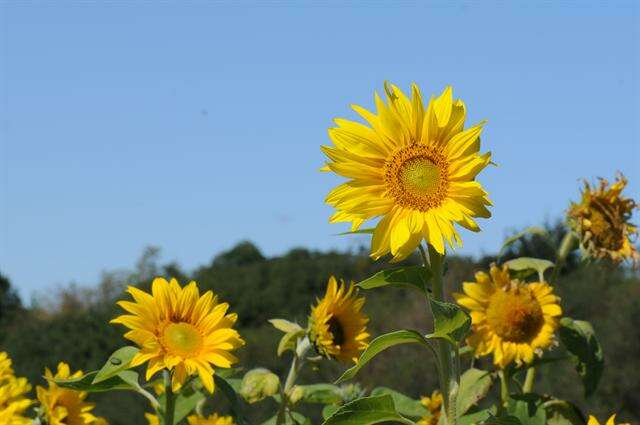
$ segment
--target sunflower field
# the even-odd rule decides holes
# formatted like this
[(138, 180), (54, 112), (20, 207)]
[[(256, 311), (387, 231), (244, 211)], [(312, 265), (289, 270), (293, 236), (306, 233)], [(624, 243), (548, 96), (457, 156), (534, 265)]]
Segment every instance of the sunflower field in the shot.
[(631, 218), (639, 205), (625, 194), (626, 177), (588, 179), (567, 198), (566, 216), (560, 222), (515, 231), (493, 255), (476, 262), (454, 253), (492, 214), (490, 190), (481, 184), (483, 169), (494, 166), (490, 152), (482, 152), (481, 138), (484, 122), (468, 124), (466, 104), (449, 87), (427, 99), (416, 84), (406, 93), (393, 84), (384, 83), (384, 96), (375, 95), (375, 112), (353, 105), (359, 121), (337, 118), (322, 151), (327, 158), (320, 171), (338, 175), (344, 180), (324, 198), (335, 211), (329, 220), (351, 224), (344, 236), (359, 238), (368, 244), (357, 253), (319, 253), (297, 248), (280, 258), (267, 259), (247, 241), (190, 274), (175, 264), (157, 265), (157, 251), (148, 250), (135, 272), (106, 274), (98, 290), (64, 289), (51, 305), (22, 306), (5, 278), (0, 281), (0, 425), (72, 425), (85, 424), (216, 425), (283, 424), (363, 425), (385, 423), (442, 425), (612, 425), (640, 421), (640, 321), (640, 282), (637, 271), (640, 256), (635, 245), (638, 231)]

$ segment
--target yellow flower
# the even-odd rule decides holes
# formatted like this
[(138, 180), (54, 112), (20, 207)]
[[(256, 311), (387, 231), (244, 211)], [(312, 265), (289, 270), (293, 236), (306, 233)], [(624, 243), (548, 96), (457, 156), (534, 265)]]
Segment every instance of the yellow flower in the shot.
[(317, 301), (317, 305), (312, 308), (309, 323), (310, 340), (314, 343), (317, 351), (322, 355), (329, 358), (334, 358), (342, 362), (356, 361), (361, 351), (367, 347), (369, 336), (365, 328), (369, 318), (361, 311), (365, 301), (365, 297), (358, 297), (353, 285), (348, 288), (344, 282), (338, 283), (335, 277), (331, 276), (328, 282), (328, 286), (324, 298)]
[(443, 399), (442, 395), (439, 391), (435, 390), (430, 397), (425, 396), (421, 398), (421, 404), (426, 407), (430, 414), (429, 416), (426, 416), (417, 422), (417, 425), (436, 425), (438, 424), (441, 412), (441, 407), (443, 403)]
[(158, 416), (154, 414), (149, 413), (145, 413), (145, 417), (148, 423), (148, 425), (160, 425), (160, 420)]
[(217, 298), (210, 290), (201, 296), (195, 281), (182, 288), (174, 278), (169, 282), (162, 278), (157, 278), (153, 281), (151, 294), (130, 286), (128, 290), (135, 302), (121, 301), (117, 304), (131, 314), (121, 315), (110, 322), (122, 324), (132, 330), (125, 334), (125, 338), (133, 341), (142, 348), (132, 360), (131, 367), (135, 367), (148, 361), (146, 379), (150, 380), (159, 370), (166, 369), (172, 371), (172, 388), (178, 390), (187, 377), (197, 373), (205, 388), (210, 392), (214, 391), (213, 366), (227, 368), (239, 360), (229, 352), (245, 344), (238, 332), (232, 328), (237, 319), (237, 314), (226, 314), (229, 307), (228, 303), (219, 303)]
[(598, 187), (592, 187), (585, 180), (580, 203), (572, 203), (568, 213), (569, 222), (574, 231), (579, 235), (581, 245), (585, 253), (591, 257), (598, 259), (608, 258), (616, 264), (628, 259), (636, 265), (640, 257), (632, 239), (636, 239), (638, 232), (637, 227), (630, 223), (632, 213), (638, 206), (634, 200), (620, 195), (627, 184), (627, 179), (620, 173), (616, 178), (616, 182), (610, 186), (607, 180), (600, 178)]
[(562, 313), (558, 297), (554, 295), (552, 286), (544, 282), (526, 283), (510, 279), (509, 272), (506, 266), (499, 268), (493, 264), (490, 269), (490, 274), (479, 272), (475, 274), (476, 281), (463, 283), (463, 294), (457, 293), (453, 295), (460, 305), (469, 309), (472, 320), (472, 334), (467, 341), (475, 350), (477, 356), (493, 354), (495, 366), (504, 367), (513, 361), (519, 364), (532, 362), (535, 354), (542, 354), (542, 350), (553, 344), (555, 331)]
[(186, 418), (189, 425), (234, 425), (234, 419), (230, 416), (220, 416), (215, 413), (207, 417), (196, 415), (192, 415)]
[[(593, 416), (591, 415), (590, 414), (587, 425), (600, 425), (599, 421)], [(605, 425), (615, 425), (615, 420), (616, 414), (613, 414), (607, 421)], [(618, 425), (629, 425), (631, 424), (625, 423), (621, 423)]]
[(11, 360), (5, 352), (0, 352), (0, 425), (27, 425), (31, 424), (32, 420), (22, 415), (31, 406), (32, 402), (25, 396), (32, 388), (25, 378), (18, 378), (14, 376)]
[(45, 371), (45, 377), (48, 382), (48, 389), (37, 385), (37, 397), (42, 407), (43, 415), (48, 425), (81, 425), (88, 424), (95, 425), (100, 424), (103, 419), (95, 416), (90, 412), (94, 409), (94, 404), (85, 401), (88, 394), (85, 392), (76, 391), (59, 387), (54, 381), (56, 379), (66, 379), (77, 378), (83, 376), (83, 371), (78, 371), (72, 374), (68, 365), (63, 362), (59, 362), (55, 376), (48, 368)]
[(350, 222), (356, 231), (363, 223), (376, 217), (383, 217), (376, 225), (371, 242), (371, 256), (376, 259), (390, 252), (395, 262), (411, 255), (423, 238), (440, 253), (445, 253), (445, 241), (451, 247), (463, 245), (454, 223), (473, 231), (480, 231), (474, 217), (490, 218), (488, 194), (475, 179), (478, 173), (490, 163), (490, 153), (479, 154), (482, 123), (464, 130), (466, 111), (464, 103), (460, 99), (453, 100), (451, 87), (447, 87), (439, 97), (430, 100), (425, 111), (419, 88), (413, 84), (411, 100), (395, 86), (385, 84), (387, 104), (376, 94), (377, 115), (357, 105), (352, 107), (368, 124), (336, 118), (337, 127), (329, 129), (329, 135), (335, 146), (323, 146), (322, 150), (329, 159), (322, 170), (331, 171), (350, 180), (332, 189), (325, 201), (337, 209), (330, 222)]

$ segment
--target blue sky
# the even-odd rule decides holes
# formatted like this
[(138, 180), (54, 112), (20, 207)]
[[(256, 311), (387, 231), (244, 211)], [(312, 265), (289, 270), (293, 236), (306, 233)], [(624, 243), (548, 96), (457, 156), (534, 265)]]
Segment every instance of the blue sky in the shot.
[(406, 89), (415, 80), (426, 94), (438, 92), (448, 83), (468, 105), (470, 122), (489, 119), (482, 143), (500, 166), (485, 171), (480, 178), (494, 200), (494, 218), (483, 221), (481, 234), (463, 233), (465, 255), (496, 251), (508, 230), (559, 216), (571, 198), (577, 198), (579, 177), (612, 176), (619, 169), (631, 179), (629, 194), (638, 197), (640, 188), (638, 65), (640, 61), (638, 8), (631, 2), (539, 2), (487, 3), (414, 2), (309, 3), (137, 2), (72, 3), (0, 2), (0, 119), (0, 271), (10, 277), (23, 296), (74, 280), (87, 285), (98, 281), (100, 270), (132, 266), (146, 244), (161, 246), (165, 260), (174, 260), (191, 269), (240, 240), (251, 239), (269, 256), (296, 246), (347, 249), (355, 240), (334, 235), (346, 228), (326, 222), (331, 211), (322, 198), (340, 179), (316, 171), (323, 161), (319, 146), (328, 142), (326, 131), (334, 117), (356, 118), (348, 104), (372, 106), (373, 92), (387, 79)]

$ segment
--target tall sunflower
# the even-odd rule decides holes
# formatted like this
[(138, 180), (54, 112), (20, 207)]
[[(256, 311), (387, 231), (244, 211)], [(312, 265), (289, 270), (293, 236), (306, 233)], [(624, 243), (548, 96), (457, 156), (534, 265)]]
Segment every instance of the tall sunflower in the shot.
[(475, 350), (477, 356), (487, 355), (493, 353), (494, 364), (503, 368), (514, 360), (518, 364), (533, 362), (534, 354), (541, 354), (543, 349), (553, 345), (555, 331), (558, 327), (559, 317), (562, 313), (558, 297), (554, 295), (552, 286), (544, 282), (526, 283), (510, 278), (506, 265), (501, 268), (491, 265), (490, 274), (479, 272), (475, 274), (476, 282), (463, 282), (463, 293), (453, 294), (458, 304), (469, 309), (472, 320), (472, 334), (467, 341)]
[(430, 397), (426, 396), (422, 397), (420, 401), (423, 406), (429, 411), (430, 415), (426, 416), (418, 421), (416, 425), (437, 425), (439, 422), (443, 401), (443, 397), (441, 393), (437, 390), (435, 390)]
[(91, 412), (94, 408), (95, 404), (84, 401), (89, 393), (62, 388), (56, 384), (54, 380), (59, 379), (66, 379), (77, 378), (83, 376), (83, 371), (78, 371), (72, 374), (68, 365), (63, 362), (59, 362), (55, 376), (47, 367), (45, 370), (45, 377), (48, 382), (48, 388), (37, 386), (37, 397), (41, 405), (41, 412), (48, 425), (95, 425), (107, 423), (104, 419), (96, 416)]
[(130, 286), (128, 290), (135, 302), (121, 301), (117, 304), (131, 314), (125, 314), (113, 319), (110, 323), (120, 323), (132, 330), (123, 335), (141, 347), (140, 352), (132, 359), (131, 367), (135, 367), (149, 361), (145, 378), (149, 380), (159, 371), (165, 369), (172, 371), (172, 385), (175, 391), (180, 387), (187, 377), (197, 373), (206, 389), (210, 392), (214, 391), (213, 366), (228, 368), (239, 360), (230, 352), (245, 344), (238, 332), (232, 328), (237, 319), (236, 313), (227, 314), (229, 304), (219, 303), (217, 297), (210, 290), (201, 296), (195, 281), (182, 288), (174, 278), (169, 282), (162, 278), (157, 278), (153, 281), (151, 294)]
[(25, 411), (30, 407), (33, 402), (27, 398), (27, 394), (31, 391), (31, 386), (25, 378), (19, 378), (15, 376), (12, 366), (12, 362), (6, 352), (0, 352), (0, 424), (5, 425), (28, 425), (32, 423), (32, 420), (24, 416)]
[(474, 217), (488, 218), (491, 214), (487, 208), (491, 203), (486, 192), (475, 178), (490, 162), (490, 153), (480, 154), (480, 138), (483, 122), (464, 130), (466, 111), (463, 101), (452, 98), (452, 88), (448, 86), (438, 98), (431, 98), (425, 110), (419, 88), (414, 83), (410, 100), (397, 86), (385, 84), (387, 103), (375, 94), (376, 114), (356, 105), (351, 106), (369, 125), (343, 119), (335, 119), (337, 127), (329, 129), (329, 135), (335, 146), (322, 146), (328, 160), (322, 171), (332, 171), (349, 180), (331, 191), (325, 201), (337, 209), (329, 222), (350, 222), (355, 231), (365, 222), (376, 217), (381, 217), (374, 230), (371, 245), (371, 256), (376, 259), (390, 252), (395, 262), (408, 256), (424, 238), (440, 253), (445, 252), (445, 241), (451, 248), (462, 243), (454, 222), (472, 231), (480, 231)]
[[(600, 422), (594, 416), (590, 415), (588, 420), (587, 425), (600, 425)], [(612, 414), (614, 415), (610, 416), (605, 425), (616, 425), (615, 420), (616, 414)], [(629, 425), (631, 424), (625, 423), (620, 423), (617, 425)]]
[(610, 185), (607, 180), (600, 178), (598, 187), (593, 187), (585, 180), (580, 203), (572, 203), (567, 214), (572, 229), (578, 234), (583, 251), (589, 256), (598, 259), (608, 258), (615, 263), (619, 263), (625, 260), (630, 260), (636, 265), (640, 259), (640, 255), (634, 245), (634, 241), (638, 234), (638, 228), (630, 222), (633, 211), (639, 205), (632, 199), (624, 197), (621, 193), (627, 184), (627, 179), (619, 173), (614, 184)]
[(339, 282), (331, 275), (324, 298), (318, 300), (316, 305), (312, 307), (309, 322), (309, 333), (310, 339), (320, 354), (329, 358), (333, 358), (346, 363), (357, 360), (361, 351), (367, 347), (369, 336), (366, 329), (368, 317), (361, 311), (365, 301), (365, 297), (358, 297), (353, 285), (348, 287), (344, 282)]

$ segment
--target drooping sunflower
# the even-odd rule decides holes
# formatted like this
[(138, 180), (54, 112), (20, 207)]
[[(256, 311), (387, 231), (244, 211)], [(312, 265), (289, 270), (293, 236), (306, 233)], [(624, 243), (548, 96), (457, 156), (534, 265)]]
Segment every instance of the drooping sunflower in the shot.
[(71, 373), (70, 368), (65, 362), (59, 362), (55, 376), (47, 367), (45, 370), (45, 377), (48, 382), (48, 389), (37, 385), (37, 398), (41, 405), (42, 414), (48, 425), (95, 425), (107, 423), (104, 419), (97, 417), (91, 412), (96, 405), (85, 401), (88, 395), (86, 392), (76, 391), (59, 387), (54, 380), (57, 379), (68, 379), (77, 378), (83, 376), (83, 372), (79, 371)]
[(441, 413), (441, 409), (443, 402), (443, 398), (441, 393), (437, 390), (434, 390), (431, 397), (425, 396), (421, 397), (420, 403), (425, 407), (426, 407), (430, 414), (429, 416), (426, 416), (418, 421), (416, 425), (437, 425), (439, 421)]
[(32, 419), (23, 416), (26, 410), (30, 407), (33, 402), (25, 396), (31, 391), (31, 385), (27, 382), (26, 378), (19, 378), (14, 375), (11, 360), (6, 352), (0, 352), (0, 425), (28, 425), (32, 423)]
[(187, 421), (189, 425), (235, 425), (233, 418), (230, 416), (220, 416), (216, 413), (215, 413), (206, 417), (198, 415), (191, 415), (187, 417)]
[(490, 274), (479, 272), (475, 275), (476, 282), (463, 282), (463, 293), (454, 293), (457, 303), (470, 310), (472, 321), (472, 334), (467, 341), (475, 350), (476, 357), (493, 353), (494, 364), (499, 367), (504, 367), (514, 361), (519, 365), (532, 362), (535, 354), (542, 355), (542, 350), (554, 344), (554, 333), (558, 326), (562, 312), (558, 299), (550, 285), (544, 282), (526, 283), (511, 279), (506, 265), (501, 268), (493, 264), (490, 269)]
[(214, 391), (213, 366), (228, 368), (239, 360), (230, 352), (245, 344), (238, 332), (232, 328), (238, 317), (235, 313), (226, 314), (230, 306), (226, 303), (219, 303), (217, 297), (210, 290), (201, 296), (195, 281), (182, 288), (174, 278), (169, 282), (162, 278), (157, 278), (153, 281), (151, 294), (131, 286), (127, 289), (135, 301), (121, 301), (117, 304), (131, 314), (125, 314), (113, 319), (110, 323), (120, 323), (132, 330), (123, 335), (141, 347), (140, 352), (132, 359), (131, 367), (135, 367), (149, 361), (145, 379), (150, 380), (156, 373), (164, 369), (172, 371), (172, 386), (175, 391), (180, 387), (187, 377), (197, 373), (205, 388), (210, 392)]
[(374, 228), (371, 244), (371, 255), (375, 260), (390, 252), (396, 262), (408, 256), (424, 238), (440, 253), (445, 253), (445, 241), (451, 248), (462, 243), (454, 222), (472, 231), (480, 231), (474, 217), (487, 218), (491, 216), (487, 206), (493, 205), (476, 177), (490, 162), (490, 153), (480, 154), (480, 136), (484, 122), (464, 130), (466, 114), (465, 104), (459, 99), (453, 100), (451, 87), (447, 87), (439, 97), (431, 99), (425, 109), (419, 87), (413, 84), (411, 100), (397, 86), (385, 84), (387, 103), (375, 94), (376, 114), (356, 105), (351, 106), (369, 125), (343, 119), (335, 119), (337, 127), (329, 129), (329, 135), (335, 146), (322, 146), (328, 160), (322, 171), (331, 171), (350, 180), (332, 189), (325, 201), (337, 209), (329, 222), (350, 222), (355, 231), (365, 222), (376, 217), (382, 217)]
[(367, 347), (369, 336), (366, 329), (366, 325), (369, 319), (361, 310), (365, 302), (365, 297), (359, 297), (353, 285), (347, 286), (342, 280), (339, 284), (335, 277), (331, 276), (329, 280), (325, 295), (322, 299), (318, 299), (316, 305), (312, 307), (309, 322), (309, 336), (317, 351), (322, 355), (328, 358), (333, 358), (345, 363), (357, 360), (361, 351)]
[[(588, 420), (587, 425), (600, 425), (599, 421), (594, 416), (590, 415)], [(616, 425), (615, 420), (616, 414), (613, 414), (607, 421), (605, 425)], [(628, 423), (621, 423), (617, 425), (631, 425)]]
[(617, 174), (615, 183), (610, 186), (607, 180), (600, 178), (598, 187), (591, 185), (585, 180), (580, 203), (572, 203), (567, 214), (569, 222), (573, 230), (578, 234), (583, 251), (590, 257), (597, 259), (607, 258), (615, 263), (619, 263), (625, 260), (630, 260), (636, 265), (640, 259), (640, 257), (634, 243), (639, 231), (630, 221), (634, 209), (638, 208), (638, 204), (632, 199), (624, 197), (621, 193), (627, 184), (627, 179), (621, 174)]

